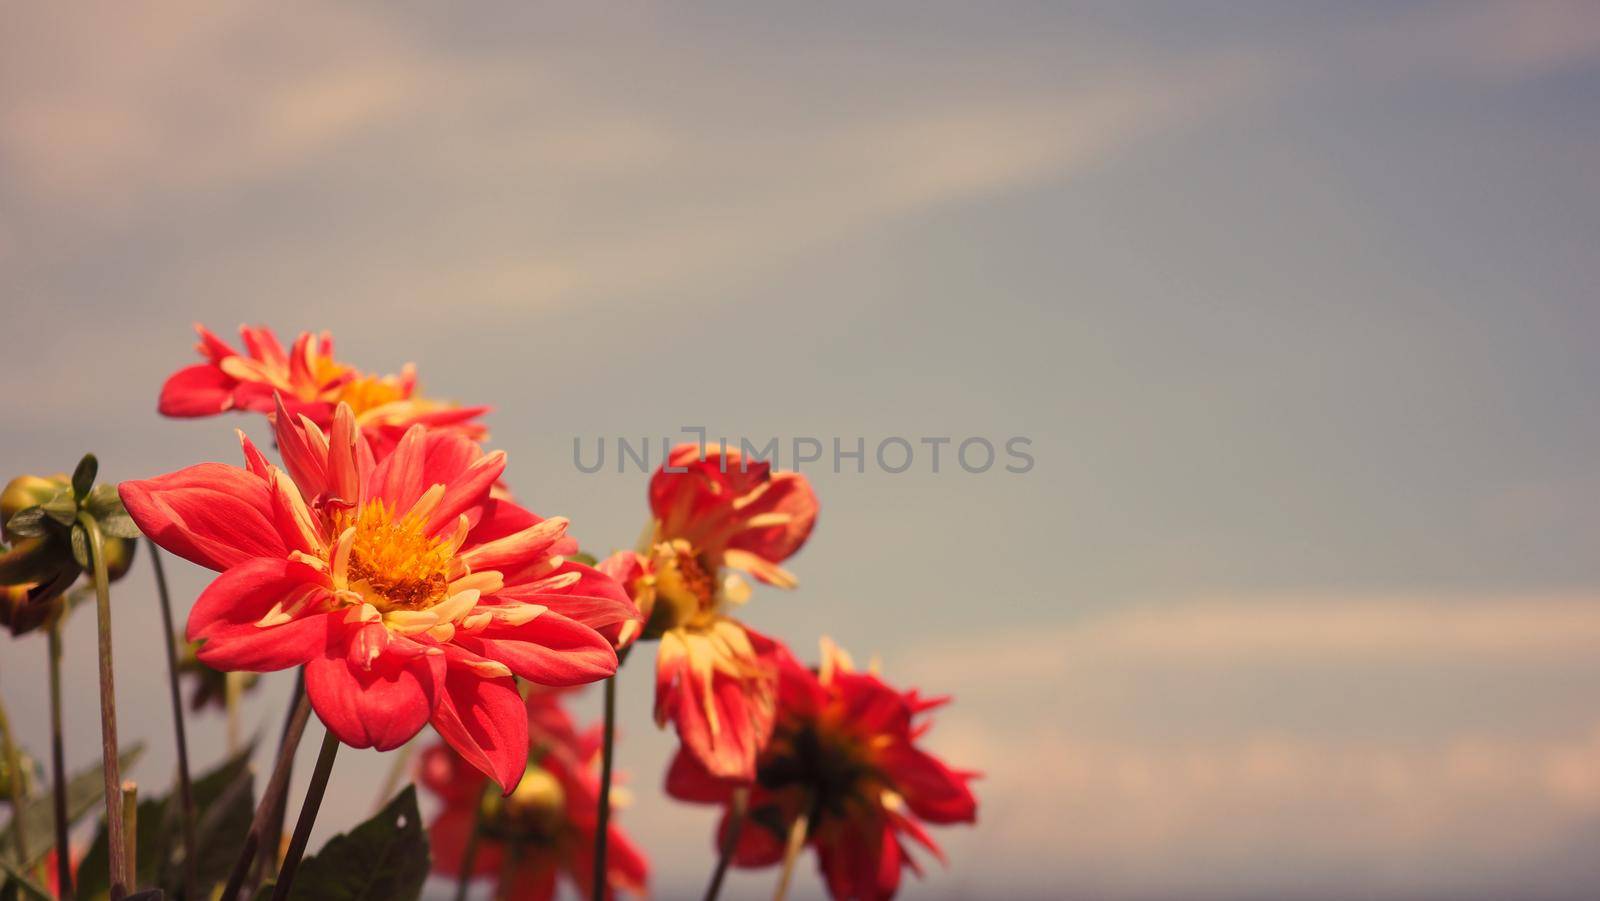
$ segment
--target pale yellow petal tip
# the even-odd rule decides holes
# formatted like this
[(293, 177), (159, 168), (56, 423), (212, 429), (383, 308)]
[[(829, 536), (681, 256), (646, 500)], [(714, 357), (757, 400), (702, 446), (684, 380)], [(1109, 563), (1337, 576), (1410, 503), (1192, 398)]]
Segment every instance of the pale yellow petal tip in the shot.
[(722, 586), (722, 597), (725, 602), (735, 606), (742, 605), (748, 601), (751, 595), (751, 588), (748, 582), (738, 574), (730, 572), (725, 575)]
[(829, 636), (823, 636), (819, 641), (820, 651), (819, 678), (825, 683), (831, 681), (835, 673), (847, 673), (855, 671), (853, 661), (849, 654), (840, 647)]

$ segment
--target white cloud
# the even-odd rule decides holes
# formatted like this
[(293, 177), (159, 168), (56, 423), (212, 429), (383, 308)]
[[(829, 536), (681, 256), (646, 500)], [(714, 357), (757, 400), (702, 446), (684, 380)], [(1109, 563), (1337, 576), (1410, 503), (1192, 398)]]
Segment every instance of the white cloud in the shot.
[[(957, 695), (929, 739), (947, 760), (983, 770), (981, 830), (946, 830), (958, 866), (1040, 874), (1105, 893), (1286, 892), (1332, 872), (1349, 892), (1478, 891), (1499, 881), (1525, 879), (1561, 851), (1600, 819), (1600, 721), (1586, 687), (1600, 670), (1600, 601), (1588, 598), (1511, 598), (1453, 601), (1410, 598), (1325, 597), (1195, 601), (1143, 608), (1010, 634), (970, 637), (959, 646), (903, 654), (886, 669), (892, 681)], [(1519, 705), (1563, 711), (1566, 723), (1532, 731), (1511, 714)], [(1465, 704), (1447, 694), (1473, 684), (1499, 685), (1494, 695)], [(1557, 696), (1544, 698), (1524, 677), (1548, 671)], [(1341, 707), (1300, 692), (1306, 687), (1350, 701)], [(1542, 877), (1541, 891), (1571, 875), (1553, 870)], [(1457, 673), (1437, 688), (1429, 673)]]

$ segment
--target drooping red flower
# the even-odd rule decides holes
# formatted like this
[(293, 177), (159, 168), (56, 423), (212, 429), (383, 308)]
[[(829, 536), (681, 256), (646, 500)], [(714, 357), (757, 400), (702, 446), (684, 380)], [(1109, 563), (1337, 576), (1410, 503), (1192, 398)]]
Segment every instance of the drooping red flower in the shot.
[[(904, 840), (921, 845), (942, 861), (942, 853), (922, 824), (974, 823), (977, 803), (967, 784), (976, 773), (954, 770), (916, 745), (932, 724), (919, 718), (949, 698), (924, 699), (915, 690), (902, 692), (885, 684), (875, 673), (855, 671), (848, 657), (824, 639), (820, 670), (814, 673), (785, 652), (776, 656), (780, 677), (778, 713), (772, 742), (759, 758), (757, 780), (750, 788), (748, 813), (734, 850), (733, 865), (760, 868), (781, 862), (790, 832), (803, 811), (807, 818), (805, 841), (817, 850), (819, 867), (832, 898), (875, 901), (895, 896), (904, 867), (921, 873)], [(712, 776), (693, 755), (680, 750), (667, 776), (667, 793), (682, 801), (728, 805), (738, 784)], [(730, 826), (725, 812), (720, 835)]]
[(656, 525), (643, 553), (621, 552), (601, 563), (601, 569), (625, 584), (644, 618), (643, 638), (659, 638), (655, 714), (659, 725), (672, 720), (683, 743), (709, 771), (724, 778), (752, 779), (756, 756), (772, 730), (775, 672), (767, 658), (774, 644), (727, 614), (730, 608), (746, 601), (750, 589), (735, 569), (773, 586), (793, 588), (797, 580), (778, 565), (796, 552), (810, 535), (819, 506), (808, 481), (799, 473), (773, 473), (768, 462), (749, 459), (730, 448), (684, 444), (672, 449), (664, 466), (653, 475), (648, 493)]
[(157, 410), (163, 415), (182, 418), (204, 417), (235, 410), (271, 414), (279, 399), (293, 413), (305, 415), (326, 431), (331, 425), (336, 406), (348, 403), (379, 459), (387, 455), (412, 424), (457, 431), (474, 440), (482, 440), (488, 432), (476, 419), (488, 411), (486, 407), (462, 407), (417, 395), (414, 368), (408, 364), (400, 374), (379, 376), (363, 373), (334, 358), (331, 334), (302, 332), (286, 352), (270, 328), (241, 326), (240, 333), (246, 352), (242, 354), (201, 325), (195, 325), (200, 339), (196, 349), (206, 361), (186, 367), (171, 375), (162, 388)]
[(617, 657), (597, 630), (638, 615), (619, 584), (596, 570), (563, 558), (576, 548), (561, 517), (546, 520), (490, 492), (505, 466), (504, 452), (487, 453), (463, 435), (413, 426), (381, 464), (375, 460), (348, 404), (338, 405), (330, 434), (279, 405), (273, 422), (284, 469), (271, 465), (241, 432), (245, 469), (208, 462), (150, 480), (122, 483), (121, 497), (138, 526), (164, 549), (222, 573), (198, 598), (188, 618), (187, 638), (203, 642), (198, 659), (218, 670), (263, 672), (304, 665), (310, 702), (326, 726), (347, 745), (388, 750), (402, 745), (430, 721), (443, 738), (508, 791), (522, 774), (527, 750), (527, 720), (513, 675), (541, 685), (574, 685), (604, 678), (615, 671)]
[[(559, 703), (555, 692), (535, 692), (527, 700), (531, 749), (525, 774), (515, 790), (506, 798), (485, 790), (487, 780), (451, 749), (441, 744), (425, 750), (420, 763), (420, 783), (440, 798), (444, 805), (429, 826), (434, 872), (455, 878), (468, 866), (472, 875), (497, 879), (496, 897), (518, 901), (544, 901), (554, 897), (559, 875), (565, 873), (586, 899), (592, 895), (593, 862), (600, 781), (595, 769), (601, 744), (598, 728), (579, 735), (569, 714)], [(618, 892), (645, 895), (649, 864), (613, 819), (608, 825), (607, 898)], [(482, 829), (468, 861), (473, 829)]]

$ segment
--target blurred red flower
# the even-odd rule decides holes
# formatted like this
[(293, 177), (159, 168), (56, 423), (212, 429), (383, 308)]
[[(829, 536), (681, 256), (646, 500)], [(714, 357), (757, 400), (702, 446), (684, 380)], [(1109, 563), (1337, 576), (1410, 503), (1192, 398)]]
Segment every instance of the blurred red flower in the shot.
[[(497, 878), (496, 897), (518, 901), (541, 901), (554, 897), (559, 874), (565, 872), (584, 898), (591, 897), (599, 783), (594, 767), (601, 746), (597, 728), (578, 735), (569, 714), (559, 704), (556, 692), (534, 691), (527, 700), (531, 749), (526, 771), (517, 787), (506, 798), (485, 790), (487, 780), (446, 745), (435, 745), (424, 752), (420, 766), (420, 784), (440, 798), (444, 805), (429, 826), (434, 872), (454, 877), (467, 868), (472, 875)], [(619, 891), (644, 896), (648, 877), (648, 862), (613, 820), (608, 827), (608, 897)], [(475, 846), (471, 834), (480, 829)]]
[(185, 367), (169, 377), (162, 389), (157, 408), (162, 415), (183, 418), (204, 417), (235, 410), (271, 414), (278, 396), (292, 413), (305, 415), (323, 429), (330, 428), (337, 404), (348, 404), (379, 459), (387, 455), (410, 426), (417, 424), (455, 431), (474, 440), (482, 440), (488, 432), (476, 419), (487, 412), (488, 407), (462, 407), (417, 395), (414, 368), (408, 364), (400, 374), (379, 376), (364, 373), (334, 359), (331, 334), (302, 332), (286, 352), (270, 328), (241, 326), (240, 335), (247, 352), (241, 354), (202, 325), (195, 325), (200, 340), (196, 348), (206, 362)]
[[(949, 699), (923, 699), (915, 690), (902, 692), (888, 686), (875, 674), (855, 671), (848, 657), (824, 639), (820, 671), (813, 673), (784, 651), (774, 656), (780, 673), (778, 713), (772, 741), (761, 757), (732, 862), (741, 867), (765, 867), (781, 862), (788, 836), (803, 811), (807, 817), (805, 841), (817, 850), (820, 869), (833, 899), (888, 899), (896, 893), (903, 867), (921, 873), (903, 841), (907, 837), (943, 860), (942, 854), (921, 823), (974, 823), (977, 803), (967, 783), (978, 774), (952, 769), (916, 745), (932, 724), (917, 718)], [(738, 784), (711, 775), (694, 755), (680, 751), (670, 766), (666, 789), (671, 796), (688, 802), (729, 804)], [(730, 826), (725, 813), (721, 835)]]
[(767, 461), (747, 459), (736, 450), (687, 444), (676, 446), (649, 483), (649, 498), (655, 522), (645, 553), (619, 552), (599, 566), (628, 588), (644, 620), (643, 638), (659, 638), (655, 714), (658, 724), (673, 721), (684, 745), (708, 771), (723, 778), (752, 779), (756, 756), (771, 732), (775, 671), (768, 658), (775, 644), (728, 615), (728, 609), (746, 601), (750, 588), (732, 569), (747, 573), (760, 582), (791, 589), (797, 580), (778, 565), (801, 548), (815, 524), (819, 505), (808, 481), (798, 473), (773, 473)]
[(572, 685), (603, 679), (617, 668), (613, 646), (595, 630), (638, 615), (620, 585), (596, 570), (562, 558), (576, 549), (563, 518), (544, 519), (490, 492), (505, 466), (504, 452), (488, 453), (463, 435), (412, 426), (389, 457), (377, 463), (349, 405), (339, 404), (330, 433), (279, 405), (273, 421), (284, 470), (270, 464), (241, 432), (246, 468), (209, 463), (119, 487), (127, 510), (145, 533), (170, 552), (222, 573), (198, 598), (188, 618), (187, 638), (203, 642), (198, 659), (217, 670), (272, 671), (304, 664), (310, 702), (326, 726), (345, 744), (389, 750), (403, 744), (430, 721), (444, 739), (508, 791), (522, 775), (527, 751), (527, 718), (512, 675), (543, 685)]

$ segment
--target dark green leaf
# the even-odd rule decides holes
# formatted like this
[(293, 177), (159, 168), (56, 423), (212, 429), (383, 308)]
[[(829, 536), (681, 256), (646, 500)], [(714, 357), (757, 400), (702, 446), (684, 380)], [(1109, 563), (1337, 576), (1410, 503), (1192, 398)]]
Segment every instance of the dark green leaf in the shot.
[(22, 510), (13, 515), (6, 525), (7, 531), (16, 536), (33, 538), (46, 535), (48, 531), (47, 520), (47, 514), (42, 506), (34, 506)]
[[(197, 874), (196, 897), (209, 897), (212, 886), (228, 876), (253, 815), (253, 778), (248, 766), (254, 742), (193, 783), (197, 822)], [(144, 799), (138, 803), (135, 871), (138, 883), (178, 891), (183, 881), (181, 810), (176, 789), (164, 796)], [(92, 899), (108, 896), (109, 837), (102, 817), (94, 839), (80, 866), (79, 898)]]
[(348, 833), (331, 838), (316, 855), (303, 860), (290, 893), (290, 898), (323, 901), (373, 901), (377, 899), (413, 900), (419, 897), (430, 866), (429, 849), (417, 805), (415, 787), (409, 785), (377, 814)]
[[(99, 820), (95, 837), (79, 866), (76, 887), (77, 896), (88, 901), (109, 897), (109, 843), (103, 815)], [(140, 883), (148, 882), (148, 873), (154, 870), (154, 861), (160, 850), (158, 846), (163, 843), (166, 831), (158, 818), (163, 808), (159, 799), (145, 799), (137, 804), (137, 824), (135, 873)]]
[(85, 454), (74, 471), (71, 482), (74, 496), (80, 500), (87, 499), (91, 492), (98, 470), (98, 462), (94, 454)]
[[(196, 895), (208, 898), (213, 887), (226, 879), (247, 836), (254, 814), (254, 775), (249, 766), (254, 742), (214, 770), (200, 777), (194, 784), (197, 824), (197, 878)], [(167, 873), (158, 877), (157, 884), (170, 888), (182, 884), (181, 854), (174, 854)], [(181, 841), (175, 841), (176, 847), (181, 850)]]
[[(30, 868), (41, 860), (53, 845), (54, 826), (53, 803), (54, 792), (27, 801), (22, 814), (30, 842), (37, 842), (38, 846), (29, 848), (29, 860), (22, 863)], [(69, 822), (75, 822), (101, 803), (103, 795), (103, 776), (101, 767), (96, 765), (71, 775), (67, 785), (67, 809)], [(126, 773), (138, 759), (144, 749), (142, 743), (134, 743), (126, 746), (119, 759), (122, 772)], [(0, 835), (0, 860), (16, 864), (9, 826)]]

